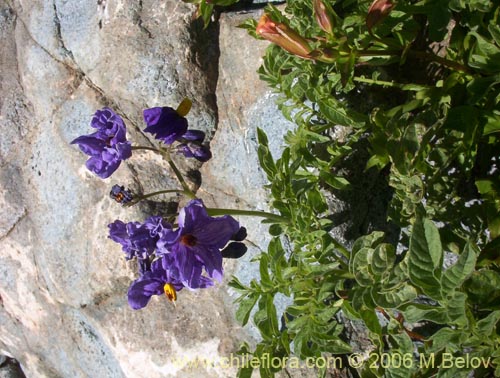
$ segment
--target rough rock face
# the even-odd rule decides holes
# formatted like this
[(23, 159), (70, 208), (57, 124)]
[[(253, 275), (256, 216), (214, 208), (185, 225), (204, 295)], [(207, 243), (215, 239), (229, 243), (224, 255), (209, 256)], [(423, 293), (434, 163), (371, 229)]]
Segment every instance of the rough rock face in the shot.
[[(107, 238), (107, 224), (118, 218), (124, 221), (143, 220), (153, 208), (162, 208), (161, 204), (123, 209), (107, 197), (112, 184), (119, 183), (147, 192), (178, 186), (168, 172), (168, 166), (147, 152), (136, 153), (109, 179), (101, 180), (84, 169), (85, 156), (69, 144), (76, 136), (90, 133), (89, 122), (96, 109), (109, 105), (124, 118), (133, 144), (153, 145), (143, 133), (142, 108), (164, 105), (176, 106), (184, 96), (193, 99), (193, 109), (188, 117), (191, 127), (207, 131), (213, 138), (211, 144), (214, 158), (202, 168), (202, 185), (198, 193), (207, 203), (225, 207), (245, 207), (266, 209), (266, 195), (262, 188), (264, 177), (257, 167), (255, 127), (260, 125), (270, 133), (278, 152), (280, 138), (288, 125), (278, 116), (272, 98), (255, 73), (266, 43), (254, 41), (234, 26), (249, 15), (221, 17), (220, 24), (203, 31), (200, 23), (192, 20), (193, 8), (179, 1), (127, 0), (84, 1), (72, 0), (0, 0), (0, 87), (0, 168), (0, 351), (19, 360), (27, 377), (235, 377), (235, 369), (209, 365), (189, 366), (189, 359), (206, 359), (213, 361), (236, 351), (241, 340), (247, 337), (234, 320), (231, 295), (225, 283), (204, 291), (182, 291), (176, 309), (163, 298), (154, 298), (145, 310), (132, 311), (126, 301), (127, 287), (136, 276), (135, 265), (124, 260), (119, 246)], [(248, 222), (250, 240), (265, 247), (265, 231), (256, 219)], [(182, 166), (185, 171), (200, 168), (194, 163)], [(237, 268), (228, 263), (226, 269), (229, 274)], [(162, 198), (165, 202), (178, 200), (174, 198)]]

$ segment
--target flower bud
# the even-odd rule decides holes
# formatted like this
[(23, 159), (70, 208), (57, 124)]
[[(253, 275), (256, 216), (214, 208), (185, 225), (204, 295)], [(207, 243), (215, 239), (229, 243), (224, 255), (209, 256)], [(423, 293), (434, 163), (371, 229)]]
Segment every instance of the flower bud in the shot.
[(372, 28), (386, 18), (394, 7), (396, 5), (390, 0), (375, 0), (370, 7), (366, 18), (366, 22), (367, 28), (371, 31)]
[(268, 14), (264, 13), (260, 19), (256, 28), (256, 33), (263, 38), (279, 46), (290, 53), (309, 60), (309, 54), (312, 50), (307, 41), (296, 32), (285, 24), (273, 21)]
[(230, 242), (222, 251), (221, 249), (221, 254), (223, 258), (231, 258), (236, 259), (242, 257), (247, 251), (247, 247), (243, 243), (237, 242)]
[(194, 142), (187, 142), (181, 144), (177, 146), (177, 152), (182, 154), (188, 158), (194, 158), (201, 162), (205, 162), (211, 159), (212, 155), (210, 149), (208, 145)]
[(179, 104), (179, 105), (176, 111), (179, 115), (179, 116), (184, 117), (188, 114), (192, 106), (192, 103), (190, 99), (186, 98)]
[(333, 19), (331, 14), (327, 8), (323, 0), (313, 0), (313, 5), (314, 13), (316, 21), (322, 30), (330, 34), (334, 33), (333, 32)]

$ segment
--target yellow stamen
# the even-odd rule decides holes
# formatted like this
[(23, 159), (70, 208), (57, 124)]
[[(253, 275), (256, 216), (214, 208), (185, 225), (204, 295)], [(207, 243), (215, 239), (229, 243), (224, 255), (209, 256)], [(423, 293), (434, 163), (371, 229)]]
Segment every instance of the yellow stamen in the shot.
[(167, 282), (164, 286), (164, 292), (166, 296), (169, 300), (170, 301), (174, 303), (174, 306), (177, 298), (176, 291), (172, 284), (168, 283)]
[(186, 99), (183, 99), (176, 110), (176, 111), (181, 117), (185, 117), (189, 112), (191, 108), (192, 104), (191, 100), (188, 99), (188, 98), (184, 98)]

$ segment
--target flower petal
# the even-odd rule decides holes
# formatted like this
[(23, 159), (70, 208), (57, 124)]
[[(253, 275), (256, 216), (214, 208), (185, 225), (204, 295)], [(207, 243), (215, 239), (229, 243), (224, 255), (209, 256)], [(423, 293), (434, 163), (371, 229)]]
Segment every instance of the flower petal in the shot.
[(211, 218), (203, 223), (196, 223), (193, 233), (196, 237), (199, 244), (216, 247), (218, 249), (222, 249), (239, 229), (239, 224), (235, 219), (227, 215), (221, 217)]
[(182, 135), (182, 139), (184, 139), (188, 141), (192, 141), (203, 142), (204, 138), (205, 138), (205, 134), (203, 131), (199, 130), (187, 130), (185, 134)]
[(218, 249), (212, 248), (207, 248), (198, 246), (190, 250), (191, 253), (194, 253), (198, 260), (203, 264), (208, 275), (210, 277), (218, 280), (219, 282), (222, 281), (223, 274), (222, 261), (222, 257), (221, 253)]
[(154, 107), (156, 108), (145, 109), (143, 112), (144, 119), (147, 125), (144, 131), (154, 134), (155, 138), (166, 144), (171, 144), (180, 138), (186, 133), (188, 126), (187, 120), (179, 115), (173, 108), (167, 107)]
[(104, 141), (94, 137), (90, 136), (80, 136), (71, 142), (71, 144), (77, 144), (82, 152), (83, 152), (87, 155), (92, 156), (99, 156), (102, 152), (106, 146)]
[(150, 299), (152, 295), (162, 295), (164, 283), (159, 280), (155, 278), (149, 278), (150, 272), (146, 272), (146, 274), (141, 278), (133, 282), (130, 287), (128, 291), (128, 300), (130, 307), (136, 310), (140, 309), (146, 306)]

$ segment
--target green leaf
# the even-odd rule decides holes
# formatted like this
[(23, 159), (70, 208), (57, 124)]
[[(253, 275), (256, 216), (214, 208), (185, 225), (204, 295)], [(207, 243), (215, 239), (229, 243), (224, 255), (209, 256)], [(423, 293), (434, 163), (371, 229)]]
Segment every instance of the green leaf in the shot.
[(459, 349), (459, 345), (466, 341), (468, 337), (467, 333), (465, 333), (461, 330), (451, 329), (453, 328), (444, 327), (437, 331), (430, 339), (432, 341), (428, 350), (428, 353), (435, 353), (439, 352), (444, 349), (447, 351), (455, 352)]
[(384, 274), (391, 272), (396, 258), (395, 250), (393, 246), (386, 243), (384, 243), (377, 246), (373, 252), (372, 263), (370, 267), (371, 271), (377, 280), (381, 280)]
[(379, 231), (375, 231), (371, 233), (371, 234), (360, 237), (354, 242), (352, 249), (352, 255), (354, 255), (360, 250), (365, 247), (372, 248), (374, 248), (383, 241), (385, 235), (383, 232)]
[(364, 308), (359, 311), (359, 314), (366, 326), (370, 331), (380, 335), (382, 334), (382, 327), (376, 312), (374, 309), (370, 309)]
[(468, 320), (466, 314), (466, 303), (467, 297), (464, 293), (455, 291), (451, 298), (447, 297), (446, 304), (445, 302), (448, 318), (449, 318), (448, 322), (451, 324), (455, 324), (460, 327), (464, 327), (468, 324)]
[[(251, 366), (243, 366), (238, 370), (237, 377), (238, 378), (250, 378), (252, 377), (253, 369)], [(248, 365), (250, 365), (249, 363)]]
[(477, 108), (470, 106), (459, 106), (451, 109), (449, 112), (443, 127), (454, 130), (461, 131), (465, 133), (468, 129), (474, 128), (478, 121), (478, 112)]
[(483, 98), (487, 98), (489, 92), (496, 84), (500, 83), (500, 75), (495, 75), (489, 76), (481, 77), (483, 76), (473, 78), (466, 86), (468, 95), (467, 102), (468, 104), (473, 105), (478, 104)]
[(210, 22), (211, 16), (214, 8), (214, 4), (209, 4), (206, 0), (202, 0), (199, 4), (199, 13), (204, 23), (204, 27), (206, 28)]
[(236, 27), (244, 29), (248, 32), (248, 34), (254, 38), (259, 39), (263, 39), (256, 33), (257, 21), (254, 19), (250, 18), (245, 20), (245, 21)]
[(321, 171), (319, 176), (321, 180), (322, 180), (327, 184), (333, 188), (336, 189), (340, 190), (344, 190), (349, 188), (350, 184), (346, 179), (340, 176), (336, 176), (329, 173), (330, 172)]
[(498, 289), (500, 286), (500, 273), (492, 270), (483, 269), (474, 272), (464, 285), (468, 294), (470, 300), (480, 308), (495, 308), (500, 309), (500, 290)]
[(272, 335), (278, 335), (279, 333), (279, 329), (277, 315), (276, 308), (274, 304), (274, 296), (270, 294), (269, 293), (266, 297), (266, 303), (267, 317), (271, 332)]
[(260, 274), (260, 281), (263, 287), (271, 288), (274, 287), (270, 276), (268, 267), (269, 265), (269, 259), (267, 254), (263, 253), (259, 256), (260, 262), (259, 266)]
[(486, 317), (482, 319), (476, 323), (476, 330), (477, 335), (481, 338), (488, 338), (496, 333), (496, 326), (500, 319), (500, 309), (491, 313)]
[(250, 289), (244, 285), (239, 281), (237, 277), (233, 276), (232, 277), (229, 283), (227, 284), (231, 287), (241, 292), (248, 292)]
[(489, 135), (500, 132), (500, 112), (494, 111), (490, 112), (483, 112), (482, 117), (484, 121), (484, 125), (483, 134), (484, 136)]
[(247, 324), (250, 314), (257, 301), (259, 298), (259, 293), (252, 293), (247, 296), (242, 298), (244, 299), (238, 301), (239, 303), (238, 308), (235, 315), (238, 322), (240, 322), (243, 326)]
[(313, 188), (309, 190), (307, 194), (308, 202), (312, 209), (313, 209), (315, 213), (319, 214), (327, 210), (329, 208), (328, 207), (324, 198), (317, 188)]
[(321, 112), (327, 119), (335, 124), (346, 126), (350, 126), (356, 128), (360, 128), (365, 125), (365, 121), (362, 116), (356, 115), (351, 112), (351, 115), (348, 114), (342, 104), (336, 100), (332, 97), (328, 98), (317, 101)]
[(404, 315), (405, 320), (409, 323), (415, 323), (420, 322), (425, 320), (433, 322), (439, 324), (445, 324), (449, 322), (449, 318), (447, 314), (447, 310), (443, 307), (415, 304), (410, 303), (410, 304), (405, 305), (400, 309)]
[(440, 276), (442, 264), (443, 253), (439, 233), (433, 222), (427, 219), (423, 219), (419, 216), (414, 223), (410, 241), (409, 256), (409, 275), (412, 282), (419, 287), (428, 295), (434, 299), (441, 299), (441, 290)]
[(412, 301), (416, 299), (418, 295), (417, 290), (411, 285), (405, 283), (389, 291), (381, 290), (375, 286), (371, 290), (372, 297), (377, 306), (384, 308), (397, 308)]
[(444, 272), (442, 276), (441, 281), (442, 288), (444, 293), (450, 292), (462, 285), (466, 278), (475, 270), (475, 266), (477, 257), (476, 251), (471, 243), (467, 243), (463, 251), (460, 255), (457, 262), (453, 266), (449, 268)]
[(272, 224), (269, 228), (269, 232), (271, 236), (278, 236), (282, 234), (283, 233), (283, 229), (282, 229), (281, 225), (277, 224)]
[(468, 35), (475, 37), (476, 41), (473, 47), (469, 56), (468, 65), (471, 67), (482, 70), (487, 73), (496, 73), (500, 72), (500, 48), (494, 44), (490, 42), (481, 35), (475, 31), (471, 31)]
[(488, 30), (493, 38), (496, 44), (496, 45), (500, 46), (500, 26), (492, 22), (488, 25)]
[(370, 270), (370, 266), (372, 262), (373, 250), (372, 248), (367, 248), (365, 247), (356, 252), (356, 254), (352, 257), (350, 265), (350, 270), (353, 275), (360, 286), (367, 287), (373, 285), (375, 282), (375, 278)]
[(441, 41), (445, 38), (447, 32), (447, 28), (450, 21), (452, 15), (450, 10), (448, 7), (448, 0), (437, 0), (439, 1), (434, 1), (432, 7), (429, 7), (430, 13), (428, 14), (429, 26), (429, 36), (431, 40), (436, 42)]
[(277, 169), (272, 156), (269, 150), (268, 145), (268, 139), (265, 133), (261, 128), (257, 128), (257, 134), (258, 138), (259, 146), (257, 151), (260, 164), (263, 169), (267, 175), (269, 180), (272, 181), (274, 177), (277, 173)]

